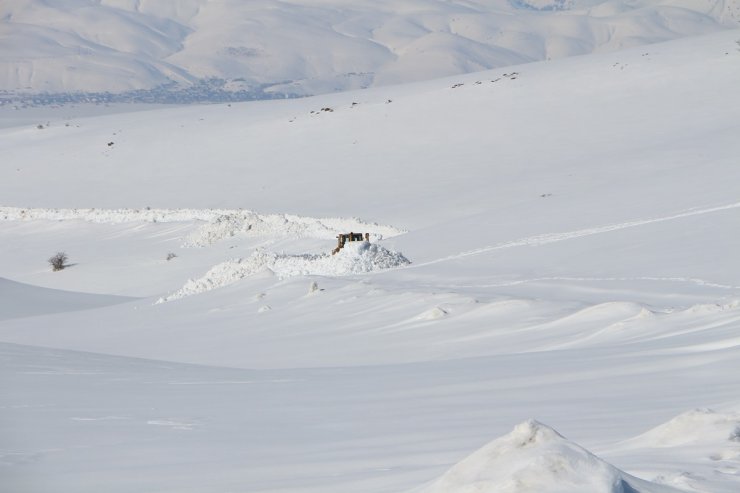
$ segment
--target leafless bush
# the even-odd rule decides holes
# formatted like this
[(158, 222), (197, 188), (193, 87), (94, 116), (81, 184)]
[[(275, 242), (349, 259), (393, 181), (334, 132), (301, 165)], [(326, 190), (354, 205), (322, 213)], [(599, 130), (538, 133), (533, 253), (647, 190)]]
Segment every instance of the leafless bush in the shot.
[(49, 264), (52, 266), (52, 270), (55, 271), (63, 270), (67, 265), (68, 255), (64, 252), (57, 252), (55, 255), (48, 259)]
[(166, 260), (169, 261), (170, 261), (177, 257), (177, 256), (175, 253), (171, 252), (169, 252), (166, 257)]

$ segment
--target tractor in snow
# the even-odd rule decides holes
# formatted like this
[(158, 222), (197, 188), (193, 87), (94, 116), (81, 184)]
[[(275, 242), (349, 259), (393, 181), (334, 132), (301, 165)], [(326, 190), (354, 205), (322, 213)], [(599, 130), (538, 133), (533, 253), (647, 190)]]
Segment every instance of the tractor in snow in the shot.
[(349, 232), (351, 233), (337, 235), (337, 241), (338, 239), (337, 247), (332, 251), (332, 255), (334, 255), (340, 251), (344, 247), (347, 242), (364, 241), (369, 241), (369, 233), (359, 233)]

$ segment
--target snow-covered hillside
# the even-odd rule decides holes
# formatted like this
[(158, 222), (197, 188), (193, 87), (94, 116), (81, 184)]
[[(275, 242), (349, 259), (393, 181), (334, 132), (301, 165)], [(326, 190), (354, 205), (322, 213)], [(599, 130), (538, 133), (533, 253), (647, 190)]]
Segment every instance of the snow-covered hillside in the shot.
[(312, 94), (429, 79), (538, 60), (615, 50), (735, 27), (740, 19), (740, 3), (736, 0), (498, 0), (494, 1), (364, 0), (341, 1), (271, 0), (251, 2), (232, 0), (4, 0), (0, 5), (0, 88), (6, 97), (21, 94), (37, 94), (24, 100), (30, 103), (88, 100), (184, 101), (264, 98)]
[[(300, 99), (134, 111), (83, 118), (84, 107), (29, 123), (22, 111), (10, 112), (0, 131), (0, 423), (0, 477), (12, 492), (176, 492), (407, 493), (598, 493), (736, 493), (740, 488), (740, 239), (740, 140), (740, 29), (627, 50), (529, 64), (436, 80)], [(337, 233), (369, 233), (369, 242), (353, 242), (333, 256)], [(60, 250), (69, 254), (69, 267), (53, 273), (46, 260)]]

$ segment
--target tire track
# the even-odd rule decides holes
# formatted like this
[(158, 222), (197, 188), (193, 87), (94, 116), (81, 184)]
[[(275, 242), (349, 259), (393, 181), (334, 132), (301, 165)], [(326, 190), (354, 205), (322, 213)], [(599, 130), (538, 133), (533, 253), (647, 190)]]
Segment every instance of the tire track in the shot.
[(630, 221), (591, 228), (580, 229), (567, 232), (540, 234), (494, 245), (479, 248), (419, 264), (413, 265), (408, 268), (418, 267), (449, 261), (499, 250), (527, 246), (537, 246), (580, 238), (658, 223), (734, 209), (740, 208), (740, 202), (700, 209), (693, 209), (667, 216)]

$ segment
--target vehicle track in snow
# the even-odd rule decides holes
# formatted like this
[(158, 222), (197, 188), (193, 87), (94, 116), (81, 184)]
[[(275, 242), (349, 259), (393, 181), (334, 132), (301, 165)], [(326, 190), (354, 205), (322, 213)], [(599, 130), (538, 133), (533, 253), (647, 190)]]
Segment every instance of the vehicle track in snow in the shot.
[(699, 209), (692, 209), (671, 215), (637, 220), (565, 232), (540, 234), (526, 237), (515, 240), (475, 249), (414, 265), (407, 268), (414, 268), (449, 261), (505, 249), (528, 246), (537, 246), (580, 238), (658, 223), (676, 220), (689, 217), (702, 215), (740, 208), (740, 202)]
[(488, 283), (463, 285), (461, 284), (453, 284), (448, 287), (455, 288), (490, 288), (516, 286), (533, 283), (553, 281), (578, 282), (627, 282), (640, 281), (694, 284), (698, 286), (730, 290), (740, 289), (740, 286), (718, 283), (702, 279), (690, 277), (660, 277), (650, 276), (628, 277), (583, 277), (561, 276), (556, 276), (552, 277), (541, 277)]

